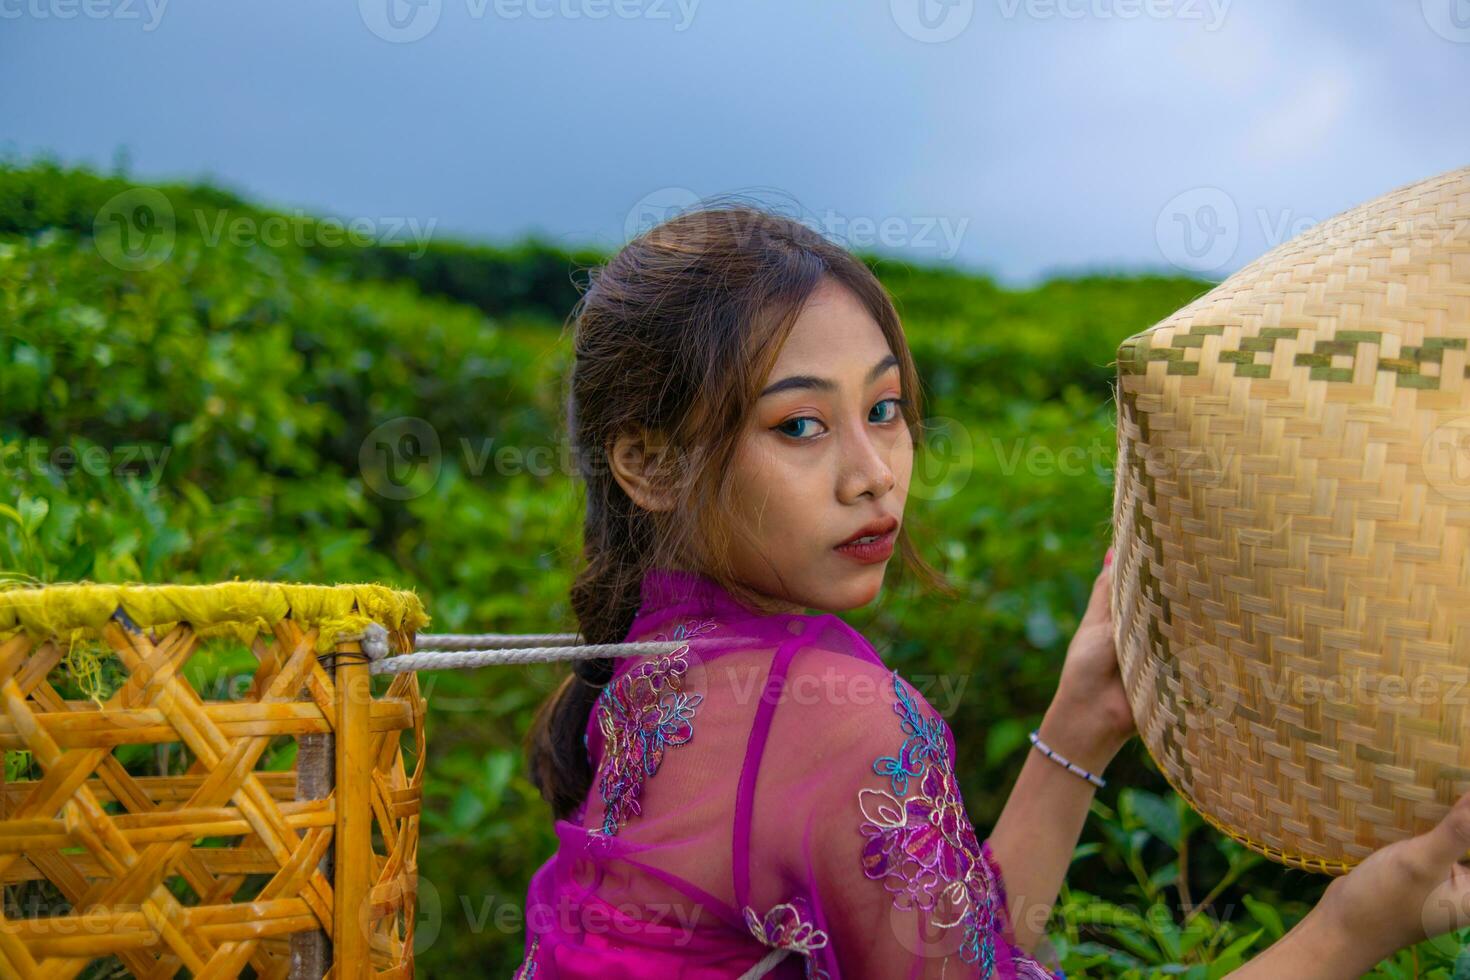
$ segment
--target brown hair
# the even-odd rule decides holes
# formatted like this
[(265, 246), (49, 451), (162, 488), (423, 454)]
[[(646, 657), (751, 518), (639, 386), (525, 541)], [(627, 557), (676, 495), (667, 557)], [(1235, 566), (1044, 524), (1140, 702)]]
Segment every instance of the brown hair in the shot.
[[(891, 297), (862, 260), (795, 219), (747, 204), (716, 202), (670, 219), (629, 241), (605, 264), (590, 271), (588, 285), (567, 319), (574, 325), (574, 362), (569, 381), (565, 423), (586, 489), (585, 564), (569, 595), (585, 643), (622, 643), (638, 610), (643, 576), (650, 567), (694, 568), (723, 585), (737, 600), (760, 610), (770, 601), (734, 579), (725, 557), (734, 529), (718, 519), (729, 510), (729, 466), (756, 398), (805, 302), (827, 277), (851, 290), (880, 326), (900, 365), (905, 420), (914, 435), (922, 418), (916, 369)], [(614, 672), (613, 658), (575, 661), (571, 673), (540, 707), (527, 738), (531, 778), (559, 820), (568, 818), (584, 799), (594, 779), (583, 737), (595, 700)], [(641, 429), (658, 434), (665, 451), (658, 473), (677, 503), (667, 512), (649, 512), (632, 503), (606, 463), (617, 435)], [(896, 546), (901, 565), (926, 586), (948, 592), (942, 576), (920, 557), (902, 523)]]

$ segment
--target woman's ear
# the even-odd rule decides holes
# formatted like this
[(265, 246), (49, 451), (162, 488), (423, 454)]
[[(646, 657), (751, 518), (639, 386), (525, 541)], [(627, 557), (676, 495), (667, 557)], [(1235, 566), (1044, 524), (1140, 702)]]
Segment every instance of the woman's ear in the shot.
[(667, 484), (667, 444), (661, 433), (641, 429), (637, 432), (625, 432), (617, 437), (609, 454), (609, 463), (614, 476), (633, 502), (647, 511), (668, 511), (674, 507), (674, 496)]

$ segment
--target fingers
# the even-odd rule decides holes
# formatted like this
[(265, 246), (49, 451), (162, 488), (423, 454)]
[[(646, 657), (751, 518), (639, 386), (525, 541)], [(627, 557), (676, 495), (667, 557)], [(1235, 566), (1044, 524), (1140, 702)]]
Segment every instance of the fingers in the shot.
[(1438, 882), (1422, 902), (1420, 925), (1425, 936), (1434, 937), (1462, 928), (1470, 921), (1470, 874), (1461, 862), (1467, 859), (1466, 851), (1470, 849), (1470, 793), (1459, 798), (1437, 825), (1427, 833), (1402, 843), (1422, 846), (1410, 856), (1413, 873)]
[(1441, 867), (1465, 858), (1470, 848), (1470, 793), (1466, 793), (1459, 798), (1436, 826), (1420, 837), (1423, 843), (1421, 852), (1425, 861)]
[(1103, 566), (1094, 581), (1082, 622), (1088, 624), (1098, 621), (1105, 621), (1111, 618), (1110, 600), (1111, 596), (1111, 565), (1113, 549), (1109, 548), (1104, 558)]

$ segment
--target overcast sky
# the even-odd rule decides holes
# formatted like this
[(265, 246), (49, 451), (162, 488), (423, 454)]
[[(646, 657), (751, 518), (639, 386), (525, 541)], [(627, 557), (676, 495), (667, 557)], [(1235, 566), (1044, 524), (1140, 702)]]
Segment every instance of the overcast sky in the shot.
[(1059, 272), (1184, 268), (1217, 279), (1311, 224), (1410, 181), (1470, 163), (1470, 0), (390, 0), (218, 3), (189, 0), (0, 0), (0, 146), (23, 158), (41, 152), (107, 169), (124, 148), (137, 178), (209, 178), (270, 205), (369, 221), (385, 239), (408, 232), (504, 242), (532, 232), (559, 244), (613, 247), (652, 221), (706, 196), (738, 193), (796, 215), (852, 246), (981, 269), (1017, 285)]

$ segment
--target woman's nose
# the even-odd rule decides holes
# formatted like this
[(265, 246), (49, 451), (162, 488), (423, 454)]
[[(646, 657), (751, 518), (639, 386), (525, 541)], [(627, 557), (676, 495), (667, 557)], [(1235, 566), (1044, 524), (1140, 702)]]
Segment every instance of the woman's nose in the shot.
[(846, 451), (848, 456), (844, 481), (847, 492), (844, 496), (858, 497), (868, 495), (877, 498), (891, 491), (896, 484), (896, 478), (884, 455), (882, 447), (865, 432), (855, 435)]

